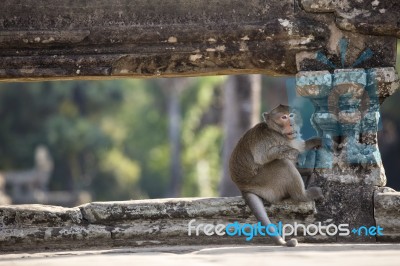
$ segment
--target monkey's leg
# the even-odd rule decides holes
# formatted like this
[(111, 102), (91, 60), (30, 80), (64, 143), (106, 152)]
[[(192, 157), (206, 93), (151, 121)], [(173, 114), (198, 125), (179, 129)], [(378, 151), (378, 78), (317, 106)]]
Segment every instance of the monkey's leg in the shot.
[[(258, 196), (252, 193), (248, 192), (243, 192), (243, 197), (257, 219), (263, 226), (267, 226), (271, 223), (265, 210), (264, 205), (262, 199)], [(296, 239), (292, 239), (286, 242), (282, 239), (282, 237), (278, 235), (273, 235), (275, 236), (271, 236), (276, 244), (279, 245), (291, 247), (295, 247), (297, 245), (297, 241)], [(268, 229), (273, 234), (275, 234), (273, 226)]]
[(298, 168), (298, 170), (303, 180), (303, 182), (306, 188), (312, 183), (313, 179), (312, 180), (313, 169), (305, 168)]
[(307, 188), (313, 183), (314, 179), (313, 171), (315, 166), (316, 154), (315, 150), (309, 150), (311, 151), (307, 151), (300, 155), (296, 165), (296, 167), (302, 177), (305, 187)]
[(289, 196), (295, 201), (309, 201), (322, 199), (324, 198), (322, 192), (321, 188), (317, 187), (311, 187), (306, 189), (302, 178), (298, 170), (295, 166), (294, 163), (289, 160), (280, 160), (281, 167), (285, 168), (287, 172), (288, 182), (286, 185)]

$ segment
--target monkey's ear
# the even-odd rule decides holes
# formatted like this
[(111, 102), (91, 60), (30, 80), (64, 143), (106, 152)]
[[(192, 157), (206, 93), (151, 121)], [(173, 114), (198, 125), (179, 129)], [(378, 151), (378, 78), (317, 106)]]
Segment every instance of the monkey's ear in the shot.
[(269, 116), (269, 113), (265, 112), (264, 113), (263, 111), (262, 116), (265, 122), (268, 118)]

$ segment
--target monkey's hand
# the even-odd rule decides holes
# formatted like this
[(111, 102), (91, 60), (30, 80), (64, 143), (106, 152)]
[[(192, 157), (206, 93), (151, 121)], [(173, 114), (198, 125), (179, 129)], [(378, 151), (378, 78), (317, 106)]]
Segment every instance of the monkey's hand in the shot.
[(323, 138), (322, 141), (322, 147), (330, 151), (333, 151), (337, 149), (338, 147), (337, 143), (330, 138)]
[(322, 138), (316, 137), (309, 139), (305, 141), (305, 148), (306, 150), (317, 149), (321, 147), (323, 143)]
[(309, 187), (306, 192), (309, 198), (313, 200), (324, 200), (325, 198), (320, 187)]
[(321, 148), (321, 147), (328, 150), (333, 151), (337, 149), (337, 144), (330, 138), (323, 138), (315, 137), (317, 138), (312, 138), (308, 140), (305, 142), (306, 150), (317, 149)]

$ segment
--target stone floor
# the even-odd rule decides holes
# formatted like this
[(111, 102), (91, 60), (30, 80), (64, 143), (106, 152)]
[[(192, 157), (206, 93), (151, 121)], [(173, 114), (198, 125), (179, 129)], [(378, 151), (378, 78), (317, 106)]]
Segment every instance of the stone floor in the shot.
[(178, 246), (174, 247), (132, 248), (105, 250), (73, 251), (38, 253), (0, 254), (0, 266), (53, 266), (84, 266), (93, 265), (98, 266), (147, 265), (180, 266), (236, 265), (255, 266), (259, 265), (300, 266), (305, 265), (309, 266), (316, 265), (361, 265), (365, 266), (372, 265), (400, 265), (400, 244), (302, 244), (296, 248), (290, 248), (270, 246), (214, 246), (210, 247), (200, 246)]

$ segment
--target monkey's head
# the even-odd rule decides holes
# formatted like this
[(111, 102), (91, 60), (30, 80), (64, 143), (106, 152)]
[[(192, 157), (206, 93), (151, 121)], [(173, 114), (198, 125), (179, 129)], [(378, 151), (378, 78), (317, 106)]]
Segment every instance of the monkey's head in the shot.
[(302, 122), (301, 116), (294, 110), (290, 110), (288, 106), (284, 105), (280, 105), (268, 112), (263, 113), (263, 117), (265, 122), (269, 128), (278, 132), (286, 137), (290, 140), (301, 137), (300, 133), (300, 129)]

